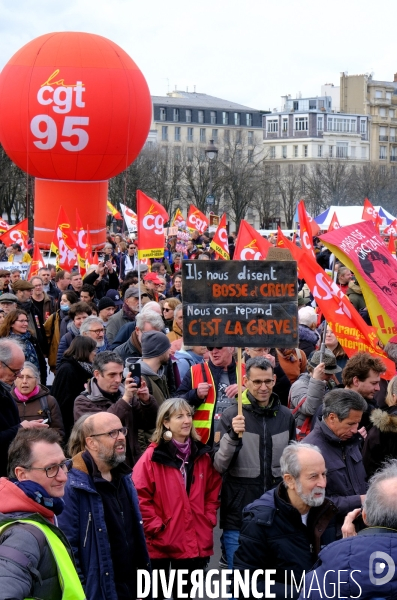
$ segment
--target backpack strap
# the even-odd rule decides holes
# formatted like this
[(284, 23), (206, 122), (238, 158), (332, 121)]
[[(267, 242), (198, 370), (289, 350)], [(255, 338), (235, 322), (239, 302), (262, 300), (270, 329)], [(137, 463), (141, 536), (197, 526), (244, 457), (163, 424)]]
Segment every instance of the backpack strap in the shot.
[[(3, 545), (0, 541), (0, 558), (5, 558), (28, 570), (32, 575), (35, 580), (39, 581), (40, 585), (42, 585), (42, 579), (39, 571), (34, 568), (29, 558), (18, 549)], [(40, 552), (40, 559), (42, 557), (46, 543), (46, 538), (43, 532), (33, 525), (20, 523), (14, 523), (16, 524), (7, 525), (6, 529), (17, 526), (22, 527), (34, 536), (38, 544)]]
[(40, 403), (41, 409), (43, 413), (48, 419), (48, 424), (51, 425), (51, 420), (52, 422), (51, 416), (51, 412), (49, 407), (48, 402), (47, 396), (40, 397)]

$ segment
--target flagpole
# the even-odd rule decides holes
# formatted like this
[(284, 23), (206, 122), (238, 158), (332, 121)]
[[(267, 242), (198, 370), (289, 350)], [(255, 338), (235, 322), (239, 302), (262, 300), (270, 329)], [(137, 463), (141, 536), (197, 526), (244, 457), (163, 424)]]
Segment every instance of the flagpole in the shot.
[[(242, 415), (242, 360), (242, 356), (241, 347), (237, 348), (237, 372), (238, 394), (238, 415)], [(244, 435), (241, 431), (238, 435), (239, 439), (240, 438)]]
[[(326, 320), (324, 318), (324, 326), (321, 338), (320, 357), (320, 363), (322, 363), (325, 352), (326, 346), (325, 347), (325, 342), (327, 327), (328, 325)], [(334, 281), (335, 272), (335, 268), (336, 256), (333, 262), (331, 275), (331, 279)]]

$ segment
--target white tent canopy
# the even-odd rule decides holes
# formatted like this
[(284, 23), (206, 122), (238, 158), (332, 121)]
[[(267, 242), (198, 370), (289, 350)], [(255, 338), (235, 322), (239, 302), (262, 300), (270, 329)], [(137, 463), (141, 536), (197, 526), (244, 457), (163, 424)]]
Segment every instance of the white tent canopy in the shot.
[[(326, 230), (328, 229), (335, 211), (340, 225), (342, 227), (357, 223), (362, 221), (363, 206), (332, 206), (316, 217), (315, 220), (321, 228), (321, 229)], [(383, 219), (383, 225), (388, 225), (396, 218), (380, 206), (375, 206), (375, 208)]]

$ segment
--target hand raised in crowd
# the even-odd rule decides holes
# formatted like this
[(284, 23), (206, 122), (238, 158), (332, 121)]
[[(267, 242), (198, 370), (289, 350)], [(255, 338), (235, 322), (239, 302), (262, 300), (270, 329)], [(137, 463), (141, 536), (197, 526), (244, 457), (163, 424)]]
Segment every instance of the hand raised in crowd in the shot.
[(325, 372), (325, 364), (326, 363), (322, 362), (315, 367), (312, 375), (314, 379), (322, 381), (324, 380)]
[(28, 428), (44, 429), (49, 427), (48, 423), (44, 423), (43, 421), (45, 421), (43, 419), (39, 419), (37, 420), (33, 420), (29, 421), (25, 420), (20, 423), (23, 428), (30, 429)]
[(345, 517), (343, 525), (341, 529), (343, 537), (344, 538), (356, 536), (357, 534), (353, 521), (359, 516), (361, 512), (361, 508), (357, 508), (349, 512)]
[(137, 389), (137, 395), (140, 401), (144, 402), (145, 403), (149, 402), (150, 396), (148, 387), (145, 380), (143, 379), (142, 378), (140, 388)]
[(197, 395), (200, 399), (204, 399), (207, 397), (209, 390), (212, 386), (212, 384), (209, 384), (205, 382), (201, 382), (203, 383), (199, 383), (197, 389)]
[(233, 418), (232, 423), (232, 427), (233, 431), (237, 434), (245, 432), (245, 417), (242, 415), (238, 415)]
[(141, 385), (139, 389), (133, 377), (129, 374), (126, 378), (124, 382), (125, 389), (124, 394), (122, 398), (125, 402), (130, 403), (134, 396), (137, 395), (140, 400), (146, 404), (149, 400), (149, 390), (147, 385), (144, 379), (141, 380)]
[(264, 358), (270, 362), (274, 369), (275, 365), (276, 367), (275, 362), (275, 357), (273, 355), (269, 354), (265, 354), (264, 357)]
[(358, 429), (358, 433), (364, 438), (362, 439), (366, 439), (367, 435), (367, 431), (365, 427), (360, 427), (362, 428)]
[(105, 265), (108, 270), (109, 273), (112, 273), (113, 271), (113, 265), (111, 261), (109, 260), (107, 261), (106, 261)]

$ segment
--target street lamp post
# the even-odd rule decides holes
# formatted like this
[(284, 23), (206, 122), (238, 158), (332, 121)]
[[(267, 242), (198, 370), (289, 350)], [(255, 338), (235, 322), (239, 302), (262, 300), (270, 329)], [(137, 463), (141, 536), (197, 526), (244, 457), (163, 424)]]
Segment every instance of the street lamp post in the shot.
[(218, 153), (218, 149), (215, 145), (213, 139), (211, 139), (208, 146), (205, 151), (206, 157), (209, 162), (209, 177), (210, 175), (209, 184), (209, 193), (206, 197), (206, 202), (207, 206), (214, 205), (214, 197), (212, 194), (213, 179), (212, 181), (213, 173), (213, 165), (217, 158)]

